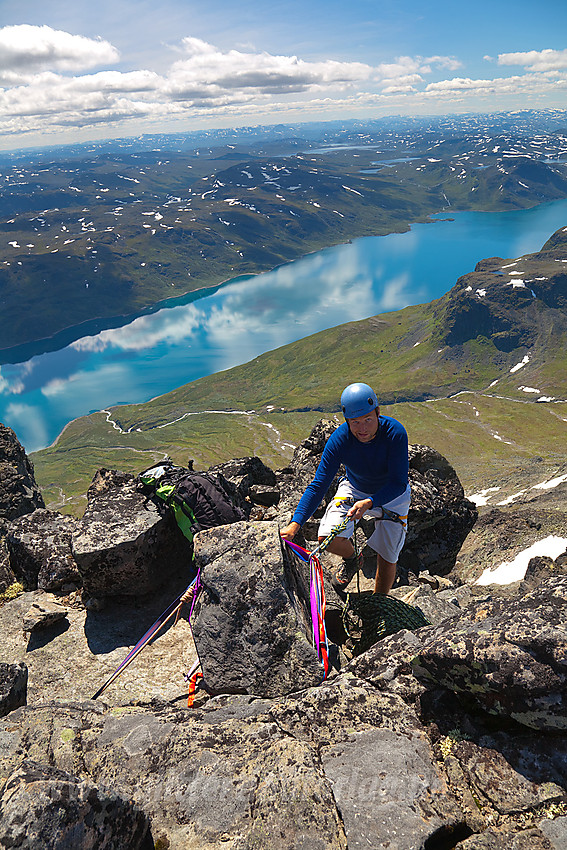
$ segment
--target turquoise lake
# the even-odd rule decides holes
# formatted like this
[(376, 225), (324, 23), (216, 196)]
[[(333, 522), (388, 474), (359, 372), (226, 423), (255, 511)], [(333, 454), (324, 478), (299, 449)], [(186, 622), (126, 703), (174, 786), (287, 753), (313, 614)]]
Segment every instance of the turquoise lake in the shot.
[(364, 238), (312, 254), (267, 273), (229, 282), (217, 288), (194, 294), (119, 327), (84, 337), (57, 350), (24, 355), (21, 362), (0, 366), (0, 421), (13, 428), (28, 452), (50, 445), (68, 421), (82, 415), (120, 403), (143, 402), (194, 379), (246, 362), (255, 356), (328, 327), (432, 300), (448, 291), (460, 275), (473, 270), (478, 260), (492, 256), (511, 258), (539, 250), (552, 233), (567, 224), (567, 199), (527, 210), (503, 213), (447, 212), (434, 216), (434, 223), (413, 225), (408, 233)]

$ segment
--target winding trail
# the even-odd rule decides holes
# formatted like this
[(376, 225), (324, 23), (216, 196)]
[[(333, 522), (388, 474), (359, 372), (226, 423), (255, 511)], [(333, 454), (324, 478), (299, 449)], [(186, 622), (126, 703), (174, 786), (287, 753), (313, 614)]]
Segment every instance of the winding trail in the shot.
[[(146, 428), (142, 428), (134, 425), (126, 430), (121, 428), (116, 421), (111, 418), (112, 412), (106, 409), (99, 412), (106, 415), (106, 421), (115, 430), (124, 435), (134, 432), (139, 433), (147, 433), (151, 431), (166, 428), (178, 423), (192, 416), (211, 415), (234, 415), (246, 417), (250, 423), (258, 424), (264, 426), (271, 432), (275, 439), (270, 439), (270, 443), (275, 447), (282, 449), (296, 449), (295, 445), (283, 439), (281, 433), (272, 423), (261, 420), (258, 414), (253, 410), (218, 410), (208, 409), (200, 411), (188, 412), (177, 418), (168, 422)], [(119, 448), (131, 448), (132, 451), (148, 451), (133, 448), (132, 447), (123, 446)]]

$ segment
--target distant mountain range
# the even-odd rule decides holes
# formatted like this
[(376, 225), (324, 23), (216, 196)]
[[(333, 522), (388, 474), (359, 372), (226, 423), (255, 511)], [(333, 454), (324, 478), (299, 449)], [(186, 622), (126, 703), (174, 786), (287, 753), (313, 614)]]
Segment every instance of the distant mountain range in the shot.
[(230, 134), (220, 131), (191, 139), (160, 140), (159, 150), (149, 150), (147, 140), (128, 140), (74, 149), (31, 152), (27, 157), (3, 155), (0, 166), (0, 363), (17, 354), (5, 350), (67, 332), (61, 345), (90, 332), (117, 325), (126, 318), (155, 308), (156, 303), (239, 276), (261, 272), (310, 252), (357, 237), (407, 230), (410, 224), (442, 210), (497, 210), (520, 209), (567, 196), (567, 141), (565, 112), (554, 111), (503, 116), (472, 116), (308, 126), (281, 125), (262, 134), (257, 128)]
[(200, 379), (145, 404), (122, 406), (71, 422), (53, 447), (35, 454), (36, 475), (44, 493), (59, 505), (70, 499), (69, 510), (77, 510), (92, 474), (98, 466), (137, 470), (168, 453), (178, 462), (186, 462), (188, 453), (201, 467), (239, 455), (258, 454), (273, 465), (284, 465), (293, 447), (319, 417), (337, 415), (340, 390), (354, 379), (366, 380), (377, 389), (384, 411), (406, 423), (412, 443), (427, 443), (443, 453), (455, 466), (469, 493), (505, 481), (511, 488), (553, 475), (567, 460), (565, 433), (567, 414), (567, 226), (554, 234), (539, 252), (515, 259), (492, 258), (480, 261), (474, 271), (461, 277), (450, 292), (436, 301), (333, 328), (265, 354), (244, 365)]

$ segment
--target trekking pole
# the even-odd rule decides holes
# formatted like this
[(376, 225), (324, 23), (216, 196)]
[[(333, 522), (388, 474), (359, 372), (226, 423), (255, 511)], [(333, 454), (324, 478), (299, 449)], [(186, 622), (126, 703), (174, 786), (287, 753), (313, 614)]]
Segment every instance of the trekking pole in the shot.
[(110, 684), (112, 684), (158, 633), (175, 615), (178, 615), (184, 603), (181, 598), (195, 582), (194, 580), (165, 610), (150, 628), (146, 632), (108, 679), (94, 695), (91, 699), (96, 700), (103, 693)]

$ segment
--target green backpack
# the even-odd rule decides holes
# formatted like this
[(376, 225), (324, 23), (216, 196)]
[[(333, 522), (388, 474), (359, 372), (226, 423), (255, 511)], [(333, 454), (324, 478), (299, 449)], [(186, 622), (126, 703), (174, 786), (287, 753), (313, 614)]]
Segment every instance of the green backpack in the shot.
[(236, 502), (236, 487), (231, 494), (229, 482), (219, 473), (211, 474), (177, 466), (169, 461), (165, 461), (146, 470), (138, 475), (139, 488), (146, 497), (154, 502), (162, 513), (171, 510), (182, 533), (191, 542), (197, 531), (247, 519), (247, 513)]

